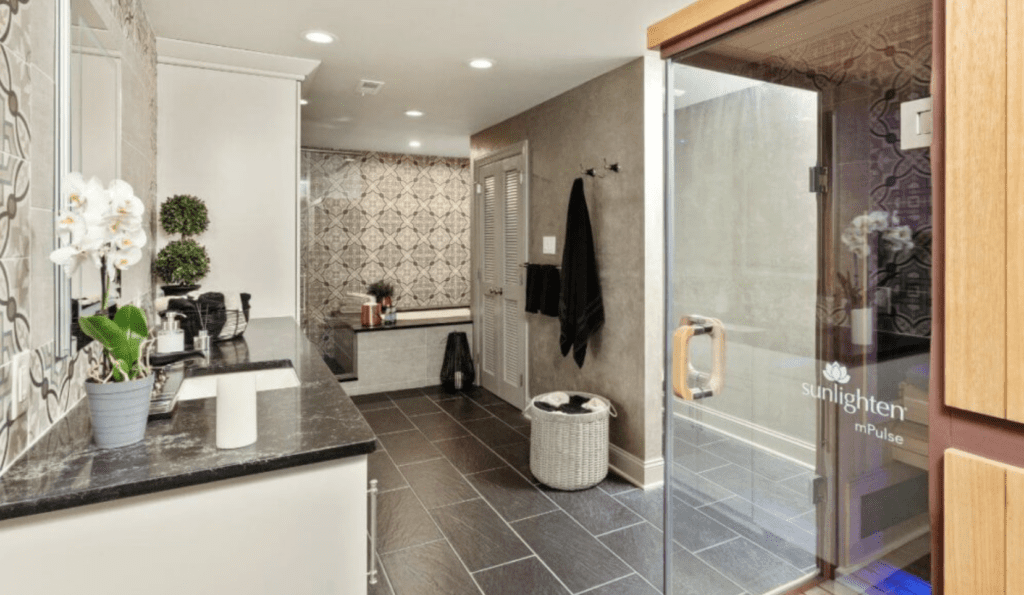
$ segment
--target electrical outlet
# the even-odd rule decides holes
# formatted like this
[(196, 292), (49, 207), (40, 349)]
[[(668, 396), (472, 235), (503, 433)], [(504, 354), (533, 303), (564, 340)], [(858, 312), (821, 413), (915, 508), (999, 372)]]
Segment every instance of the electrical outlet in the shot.
[(552, 255), (556, 253), (556, 236), (543, 236), (543, 253)]

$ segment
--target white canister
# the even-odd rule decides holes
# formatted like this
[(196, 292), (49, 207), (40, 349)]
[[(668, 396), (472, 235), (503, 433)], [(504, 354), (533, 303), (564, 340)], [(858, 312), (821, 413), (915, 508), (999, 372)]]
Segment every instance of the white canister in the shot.
[(851, 342), (855, 345), (860, 345), (864, 346), (872, 344), (874, 331), (873, 327), (874, 311), (870, 306), (865, 308), (856, 308), (851, 310)]
[(225, 449), (239, 448), (255, 443), (258, 437), (257, 424), (257, 398), (255, 373), (250, 372), (220, 375), (217, 379), (216, 414), (216, 443), (218, 448)]

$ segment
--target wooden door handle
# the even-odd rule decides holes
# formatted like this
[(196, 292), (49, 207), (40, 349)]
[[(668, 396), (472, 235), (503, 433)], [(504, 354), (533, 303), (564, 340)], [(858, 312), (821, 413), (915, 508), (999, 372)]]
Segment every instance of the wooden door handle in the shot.
[[(685, 400), (696, 400), (719, 395), (724, 387), (725, 363), (725, 334), (724, 325), (717, 319), (695, 316), (682, 317), (673, 337), (672, 372), (673, 391), (676, 396)], [(713, 370), (706, 388), (690, 388), (688, 379), (693, 369), (689, 361), (689, 347), (692, 337), (702, 334), (709, 334), (713, 342)]]

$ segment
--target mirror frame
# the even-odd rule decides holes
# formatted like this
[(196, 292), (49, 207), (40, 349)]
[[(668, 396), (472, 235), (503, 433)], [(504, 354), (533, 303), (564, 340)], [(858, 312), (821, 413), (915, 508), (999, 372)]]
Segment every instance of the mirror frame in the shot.
[[(70, 169), (71, 159), (70, 117), (71, 111), (70, 67), (71, 63), (71, 0), (58, 0), (56, 11), (56, 40), (55, 57), (57, 88), (55, 95), (55, 112), (56, 116), (54, 145), (55, 149), (54, 186), (54, 249), (60, 247), (61, 241), (56, 229), (56, 217), (65, 207), (63, 188)], [(71, 308), (71, 280), (58, 265), (53, 265), (55, 310), (54, 355), (57, 360), (74, 355), (71, 327), (72, 323)]]

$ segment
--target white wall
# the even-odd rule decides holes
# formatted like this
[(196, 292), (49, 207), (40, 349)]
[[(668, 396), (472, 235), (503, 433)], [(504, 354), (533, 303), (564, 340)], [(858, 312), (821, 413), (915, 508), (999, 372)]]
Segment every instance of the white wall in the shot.
[[(176, 194), (193, 194), (203, 199), (209, 208), (210, 228), (196, 239), (206, 247), (211, 259), (211, 273), (201, 281), (203, 291), (236, 291), (252, 293), (252, 317), (297, 316), (297, 261), (298, 107), (299, 82), (293, 79), (263, 76), (177, 64), (160, 63), (158, 67), (158, 194), (161, 202)], [(161, 233), (158, 244), (162, 247), (170, 240)]]

